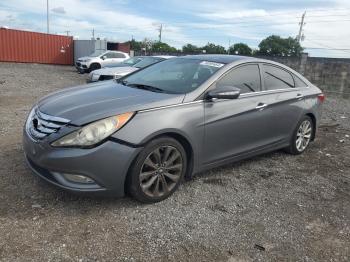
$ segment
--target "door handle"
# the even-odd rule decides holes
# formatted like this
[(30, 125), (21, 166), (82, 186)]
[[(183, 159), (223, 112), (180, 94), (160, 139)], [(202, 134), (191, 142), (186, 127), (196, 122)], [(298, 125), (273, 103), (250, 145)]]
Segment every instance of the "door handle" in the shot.
[(255, 108), (255, 109), (262, 110), (269, 105), (264, 103), (259, 103)]
[(296, 97), (298, 100), (302, 100), (304, 96), (300, 93), (298, 93)]

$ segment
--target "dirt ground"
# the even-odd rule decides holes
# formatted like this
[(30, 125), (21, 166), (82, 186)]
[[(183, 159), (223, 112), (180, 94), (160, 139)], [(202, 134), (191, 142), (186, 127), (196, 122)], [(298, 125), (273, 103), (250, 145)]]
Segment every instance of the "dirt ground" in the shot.
[(29, 64), (0, 63), (0, 261), (214, 261), (350, 261), (350, 99), (328, 97), (325, 103), (322, 121), (316, 140), (302, 156), (292, 156), (279, 151), (196, 175), (192, 181), (184, 183), (172, 197), (160, 203), (149, 205), (142, 205), (128, 198), (120, 199), (108, 199), (80, 197), (64, 192), (51, 186), (32, 175), (25, 163), (21, 144), (22, 128), (27, 114), (33, 104), (41, 97), (55, 90), (84, 83), (86, 75), (78, 75), (73, 67)]

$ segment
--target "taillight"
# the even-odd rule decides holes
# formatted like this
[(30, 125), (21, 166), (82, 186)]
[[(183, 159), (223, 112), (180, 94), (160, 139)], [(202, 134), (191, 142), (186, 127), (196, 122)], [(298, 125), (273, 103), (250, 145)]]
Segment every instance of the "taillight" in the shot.
[(321, 103), (324, 102), (325, 98), (325, 95), (322, 93), (317, 96), (318, 99)]

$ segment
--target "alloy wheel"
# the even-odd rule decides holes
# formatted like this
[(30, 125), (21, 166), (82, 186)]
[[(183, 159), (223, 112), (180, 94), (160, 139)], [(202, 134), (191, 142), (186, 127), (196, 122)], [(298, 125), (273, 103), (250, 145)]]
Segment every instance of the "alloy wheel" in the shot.
[(298, 131), (297, 132), (296, 139), (295, 144), (296, 142), (296, 148), (299, 152), (303, 152), (305, 150), (309, 143), (311, 139), (312, 131), (312, 123), (308, 120), (304, 120), (299, 127)]
[(139, 176), (139, 180), (142, 191), (149, 197), (160, 197), (171, 192), (173, 188), (177, 185), (181, 177), (183, 169), (183, 160), (181, 154), (178, 149), (172, 146), (160, 146), (151, 152), (145, 159), (140, 172)]

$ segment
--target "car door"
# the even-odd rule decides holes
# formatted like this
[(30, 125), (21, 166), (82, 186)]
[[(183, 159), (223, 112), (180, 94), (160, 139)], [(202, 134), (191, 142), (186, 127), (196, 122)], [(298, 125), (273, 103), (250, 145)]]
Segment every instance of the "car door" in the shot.
[(246, 153), (258, 150), (271, 143), (270, 139), (270, 133), (273, 128), (271, 125), (270, 115), (265, 109), (261, 101), (262, 90), (260, 70), (258, 64), (244, 64), (231, 70), (218, 80), (213, 88), (224, 86), (233, 86), (239, 88), (241, 93), (238, 99), (226, 100), (219, 99), (206, 101), (204, 105), (205, 111), (205, 125), (204, 152), (202, 156), (203, 164), (207, 165)]
[(303, 92), (301, 88), (295, 86), (295, 82), (292, 73), (288, 71), (288, 70), (273, 64), (263, 63), (265, 64), (261, 64), (261, 73), (263, 77), (263, 85), (264, 93), (261, 97), (261, 102), (266, 106), (265, 111), (269, 113), (270, 117), (270, 124), (274, 127), (271, 131), (271, 141), (283, 141), (287, 144), (297, 124), (303, 113), (304, 103)]
[(114, 57), (114, 53), (112, 52), (107, 52), (101, 56), (102, 62), (101, 60), (101, 65), (103, 66), (107, 66), (112, 64), (116, 62), (113, 61)]

